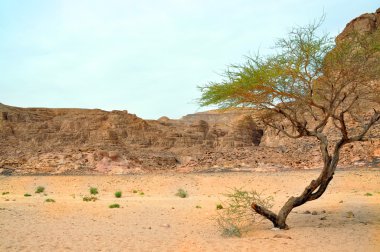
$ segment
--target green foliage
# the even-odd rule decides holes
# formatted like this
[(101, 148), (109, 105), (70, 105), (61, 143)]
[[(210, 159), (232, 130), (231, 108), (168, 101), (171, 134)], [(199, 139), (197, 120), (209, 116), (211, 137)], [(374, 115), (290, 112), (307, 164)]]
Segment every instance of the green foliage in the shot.
[(118, 192), (114, 192), (116, 193), (114, 194), (116, 198), (120, 198), (122, 196), (122, 192), (120, 191), (116, 191)]
[(138, 190), (135, 189), (131, 192), (135, 193), (138, 193)]
[(365, 196), (373, 196), (373, 194), (371, 193), (366, 193)]
[(120, 208), (120, 205), (116, 203), (114, 204), (109, 205), (109, 208)]
[(221, 204), (217, 204), (216, 207), (217, 210), (223, 209), (223, 205)]
[(83, 196), (83, 201), (87, 202), (91, 201), (95, 202), (98, 198), (94, 196), (85, 196), (84, 198)]
[[(364, 34), (353, 33), (350, 38), (338, 42), (335, 46), (331, 37), (325, 36), (318, 36), (317, 29), (321, 23), (315, 23), (308, 26), (293, 28), (285, 38), (276, 41), (274, 54), (267, 56), (254, 55), (246, 58), (246, 62), (236, 65), (232, 65), (225, 71), (223, 80), (219, 82), (212, 82), (200, 88), (202, 94), (199, 102), (202, 106), (217, 105), (222, 108), (235, 107), (247, 107), (256, 109), (256, 116), (269, 126), (290, 137), (296, 138), (306, 136), (322, 137), (320, 134), (330, 120), (334, 121), (335, 128), (342, 133), (344, 143), (361, 140), (363, 136), (357, 134), (358, 128), (371, 127), (373, 123), (369, 124), (368, 116), (360, 112), (368, 109), (368, 103), (372, 103), (370, 107), (380, 106), (380, 85), (369, 85), (372, 81), (380, 78), (380, 30), (370, 34)], [(348, 115), (355, 115), (355, 127), (340, 127), (341, 123), (345, 126)], [(378, 112), (374, 112), (374, 121)], [(293, 127), (288, 129), (283, 125)]]
[(8, 191), (6, 192), (2, 192), (2, 195), (6, 195), (10, 193)]
[(196, 205), (196, 208), (201, 209), (202, 207), (200, 205)]
[(188, 195), (187, 191), (183, 190), (185, 189), (179, 188), (181, 189), (178, 189), (177, 193), (175, 195), (181, 198), (185, 198), (189, 196)]
[(45, 188), (42, 186), (38, 186), (35, 191), (35, 193), (40, 193), (44, 192)]
[(308, 26), (293, 28), (289, 33), (287, 38), (279, 39), (275, 44), (275, 54), (264, 57), (259, 55), (246, 57), (246, 63), (231, 65), (225, 72), (223, 76), (226, 77), (220, 83), (212, 82), (207, 85), (200, 88), (202, 95), (199, 101), (202, 106), (217, 104), (223, 107), (234, 107), (245, 106), (261, 108), (270, 107), (279, 102), (283, 102), (294, 101), (301, 97), (310, 94), (311, 88), (309, 84), (322, 75), (322, 66), (325, 55), (331, 50), (333, 45), (332, 39), (327, 36), (318, 37), (315, 32), (321, 23), (315, 23)]
[(54, 203), (56, 201), (53, 199), (49, 198), (44, 201), (47, 202)]
[(223, 204), (218, 204), (223, 207), (218, 209), (218, 216), (216, 220), (218, 224), (222, 231), (222, 235), (227, 236), (235, 236), (240, 237), (243, 232), (247, 231), (249, 226), (253, 223), (258, 221), (262, 219), (262, 216), (257, 214), (251, 207), (252, 202), (269, 209), (272, 207), (273, 197), (267, 197), (263, 198), (258, 192), (254, 191), (247, 191), (240, 189), (235, 188), (229, 193), (225, 194), (226, 198)]
[(98, 189), (95, 187), (90, 187), (89, 192), (90, 190), (90, 194), (94, 195), (98, 194)]
[(25, 192), (24, 197), (28, 197), (33, 196), (31, 194), (27, 193), (26, 194)]

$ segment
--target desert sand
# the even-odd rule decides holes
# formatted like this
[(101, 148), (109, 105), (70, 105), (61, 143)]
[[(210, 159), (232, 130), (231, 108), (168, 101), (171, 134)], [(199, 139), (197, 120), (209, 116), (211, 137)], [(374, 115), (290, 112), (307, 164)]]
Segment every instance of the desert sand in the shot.
[[(0, 176), (0, 251), (380, 251), (380, 169), (356, 169), (354, 170), (339, 170), (325, 194), (318, 200), (306, 204), (294, 210), (288, 219), (289, 230), (273, 230), (270, 222), (265, 220), (252, 225), (252, 229), (240, 238), (230, 238), (221, 236), (221, 231), (214, 219), (217, 214), (216, 205), (223, 200), (223, 194), (233, 187), (241, 187), (258, 190), (264, 194), (274, 196), (276, 202), (273, 208), (276, 212), (288, 197), (299, 193), (311, 179), (317, 177), (319, 170), (305, 170), (270, 173), (262, 172), (197, 173), (183, 174), (179, 173), (113, 176)], [(86, 202), (82, 200), (91, 186), (98, 188), (97, 202)], [(189, 198), (180, 198), (174, 195), (180, 187), (189, 193)], [(34, 193), (36, 186), (44, 186), (46, 195)], [(107, 206), (113, 203), (120, 203), (120, 208), (111, 209)], [(114, 192), (119, 190), (123, 192), (122, 198), (115, 198)], [(305, 210), (316, 211), (317, 215), (305, 214)], [(48, 198), (55, 199), (55, 203), (44, 202)], [(31, 193), (31, 197), (24, 197), (24, 193)], [(275, 238), (276, 234), (281, 234), (279, 238)]]

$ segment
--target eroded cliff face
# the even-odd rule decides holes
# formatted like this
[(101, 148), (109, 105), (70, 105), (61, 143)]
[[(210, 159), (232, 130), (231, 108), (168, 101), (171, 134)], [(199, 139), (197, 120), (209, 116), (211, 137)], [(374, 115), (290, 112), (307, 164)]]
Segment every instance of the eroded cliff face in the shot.
[(250, 115), (246, 113), (233, 113), (225, 116), (227, 120), (220, 120), (222, 113), (209, 114), (205, 117), (214, 117), (214, 122), (210, 123), (201, 119), (205, 114), (179, 120), (171, 120), (167, 118), (161, 118), (157, 120), (144, 120), (126, 111), (114, 111), (110, 112), (99, 110), (73, 109), (19, 108), (4, 105), (0, 105), (0, 143), (2, 147), (0, 151), (0, 166), (3, 172), (32, 173), (116, 173), (120, 174), (139, 171), (143, 169), (167, 169), (190, 165), (194, 166), (210, 166), (216, 164), (213, 157), (209, 160), (208, 155), (212, 152), (234, 149), (238, 147), (252, 147), (259, 145), (262, 133)]
[[(322, 165), (317, 142), (312, 139), (293, 140), (257, 123), (253, 111), (246, 110), (216, 111), (189, 115), (179, 120), (164, 118), (157, 120), (144, 120), (126, 111), (114, 111), (110, 112), (99, 110), (70, 109), (20, 108), (0, 105), (0, 173), (8, 174), (123, 174), (157, 170), (177, 170), (188, 171), (202, 169), (236, 168), (240, 169), (271, 170), (299, 168), (316, 168)], [(372, 142), (358, 143), (348, 146), (343, 151), (341, 165), (376, 165), (380, 159), (380, 140), (375, 138)], [(380, 133), (378, 124), (371, 134)]]
[[(318, 144), (314, 139), (304, 138), (296, 140), (288, 138), (269, 128), (265, 128), (255, 116), (255, 111), (245, 109), (221, 111), (212, 111), (188, 115), (179, 120), (172, 120), (166, 117), (155, 120), (144, 120), (126, 111), (111, 111), (76, 109), (18, 108), (0, 104), (0, 174), (97, 174), (122, 174), (158, 170), (176, 170), (187, 171), (201, 169), (235, 168), (239, 169), (268, 170), (299, 168), (316, 168), (322, 165)], [(351, 144), (342, 150), (340, 166), (380, 166), (380, 125), (377, 124), (370, 133), (371, 141)], [(337, 42), (347, 37), (350, 31), (371, 32), (380, 27), (380, 8), (375, 13), (363, 15), (351, 21), (337, 38)], [(326, 129), (333, 135), (336, 134), (331, 126)], [(380, 85), (375, 79), (374, 85)]]

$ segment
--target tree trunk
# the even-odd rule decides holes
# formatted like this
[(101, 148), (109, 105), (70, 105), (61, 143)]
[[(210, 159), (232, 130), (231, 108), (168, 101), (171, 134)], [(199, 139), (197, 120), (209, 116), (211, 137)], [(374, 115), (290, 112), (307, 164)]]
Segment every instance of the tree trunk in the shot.
[(321, 141), (320, 145), (324, 163), (324, 166), (319, 176), (316, 180), (312, 180), (308, 186), (304, 190), (300, 196), (294, 197), (290, 197), (277, 214), (253, 202), (251, 206), (254, 211), (271, 221), (275, 227), (282, 229), (289, 229), (288, 225), (286, 224), (286, 220), (289, 214), (292, 210), (294, 208), (302, 205), (309, 201), (317, 199), (324, 193), (328, 185), (332, 179), (339, 160), (339, 152), (344, 143), (343, 141), (339, 142), (336, 146), (332, 157), (328, 154), (328, 147), (326, 139), (320, 139)]

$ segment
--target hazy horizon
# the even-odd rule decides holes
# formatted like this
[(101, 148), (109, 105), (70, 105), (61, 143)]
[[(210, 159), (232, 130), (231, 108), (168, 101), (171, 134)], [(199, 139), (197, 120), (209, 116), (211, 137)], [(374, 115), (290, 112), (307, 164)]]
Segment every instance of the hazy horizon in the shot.
[(0, 103), (13, 106), (27, 107), (76, 108), (96, 108), (106, 110), (126, 110), (145, 119), (156, 119), (162, 116), (176, 118), (199, 111), (199, 106), (195, 101), (200, 95), (197, 86), (221, 79), (220, 74), (230, 64), (242, 62), (244, 55), (257, 52), (268, 53), (276, 38), (283, 37), (292, 26), (305, 25), (325, 14), (326, 18), (320, 30), (334, 36), (340, 33), (349, 21), (365, 12), (374, 12), (378, 7), (375, 1), (312, 1), (290, 0), (276, 1), (272, 0), (256, 2), (250, 1), (196, 1), (175, 0), (153, 1), (107, 1), (95, 0), (80, 1), (66, 0), (58, 1), (37, 0), (33, 1), (0, 1), (0, 67), (2, 71), (0, 78)]

